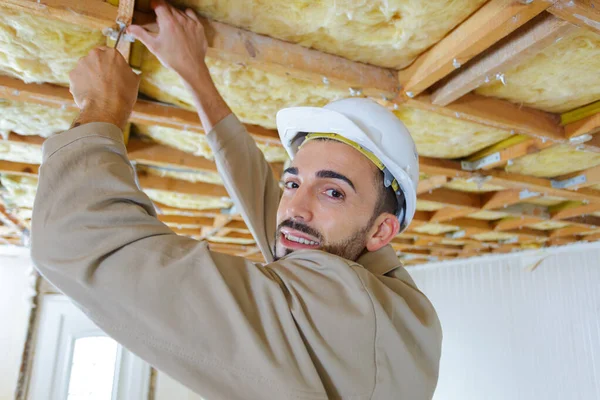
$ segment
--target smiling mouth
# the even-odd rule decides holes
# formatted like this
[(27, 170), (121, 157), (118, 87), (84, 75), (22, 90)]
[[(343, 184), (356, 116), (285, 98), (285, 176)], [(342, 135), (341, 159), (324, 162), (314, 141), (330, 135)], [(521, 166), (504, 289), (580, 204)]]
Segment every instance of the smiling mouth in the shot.
[(281, 230), (281, 244), (285, 247), (298, 249), (302, 248), (306, 249), (311, 248), (317, 248), (320, 244), (320, 242), (314, 239), (291, 230)]

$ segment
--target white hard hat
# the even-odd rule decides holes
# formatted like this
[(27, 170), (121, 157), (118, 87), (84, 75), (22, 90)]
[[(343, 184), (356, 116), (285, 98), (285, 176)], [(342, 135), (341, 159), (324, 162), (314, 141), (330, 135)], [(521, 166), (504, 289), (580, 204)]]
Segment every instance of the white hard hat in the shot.
[(333, 102), (322, 108), (312, 107), (297, 107), (282, 109), (276, 115), (277, 126), (282, 143), (292, 160), (307, 134), (314, 133), (334, 134), (358, 145), (374, 155), (382, 164), (386, 186), (397, 186), (396, 195), (399, 200), (397, 216), (400, 222), (400, 231), (404, 230), (411, 222), (416, 210), (416, 192), (419, 176), (419, 167), (418, 156), (414, 142), (406, 127), (391, 111), (371, 100), (362, 98), (350, 98)]

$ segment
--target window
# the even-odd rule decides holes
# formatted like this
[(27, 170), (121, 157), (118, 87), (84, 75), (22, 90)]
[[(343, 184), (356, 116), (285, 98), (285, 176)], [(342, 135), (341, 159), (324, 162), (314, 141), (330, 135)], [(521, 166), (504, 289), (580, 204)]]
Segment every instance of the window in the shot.
[(75, 341), (73, 354), (70, 366), (70, 374), (67, 400), (111, 400), (113, 391), (118, 347), (117, 342), (110, 338), (100, 336), (79, 338)]
[(108, 336), (66, 298), (58, 295), (49, 295), (44, 297), (41, 303), (39, 323), (37, 329), (33, 368), (27, 398), (31, 400), (147, 400), (150, 370), (149, 365), (128, 351)]

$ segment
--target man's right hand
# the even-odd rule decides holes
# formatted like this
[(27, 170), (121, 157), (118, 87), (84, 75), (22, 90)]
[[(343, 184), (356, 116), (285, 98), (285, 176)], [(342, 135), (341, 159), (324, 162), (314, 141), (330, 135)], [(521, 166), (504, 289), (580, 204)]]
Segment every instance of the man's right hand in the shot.
[(158, 34), (153, 33), (138, 25), (132, 25), (128, 27), (127, 32), (143, 43), (160, 61), (166, 67), (175, 71), (184, 81), (188, 82), (197, 76), (199, 66), (203, 66), (208, 46), (203, 26), (195, 12), (189, 8), (184, 12), (168, 4), (163, 0), (154, 0), (151, 5), (157, 15)]

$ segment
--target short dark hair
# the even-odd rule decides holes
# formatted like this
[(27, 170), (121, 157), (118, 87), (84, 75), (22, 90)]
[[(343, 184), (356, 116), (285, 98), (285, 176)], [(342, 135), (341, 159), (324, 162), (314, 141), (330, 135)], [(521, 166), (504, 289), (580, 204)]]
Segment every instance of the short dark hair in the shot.
[(375, 175), (375, 186), (378, 191), (378, 196), (373, 215), (372, 220), (378, 217), (383, 213), (389, 213), (393, 215), (397, 215), (400, 206), (398, 203), (398, 199), (392, 187), (386, 187), (384, 184), (384, 172), (376, 168)]

